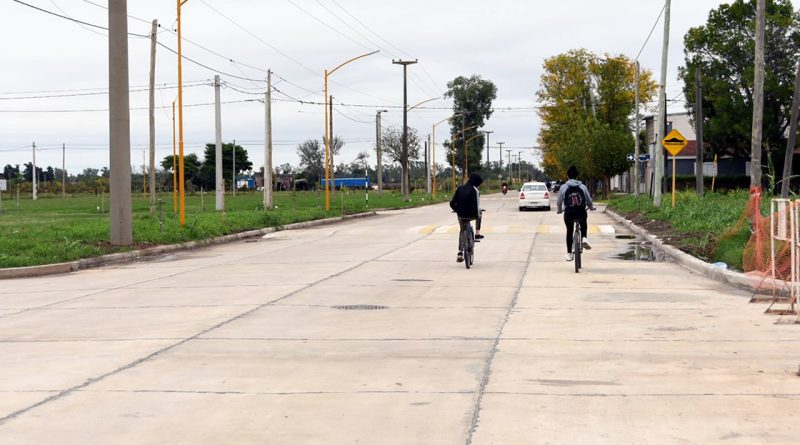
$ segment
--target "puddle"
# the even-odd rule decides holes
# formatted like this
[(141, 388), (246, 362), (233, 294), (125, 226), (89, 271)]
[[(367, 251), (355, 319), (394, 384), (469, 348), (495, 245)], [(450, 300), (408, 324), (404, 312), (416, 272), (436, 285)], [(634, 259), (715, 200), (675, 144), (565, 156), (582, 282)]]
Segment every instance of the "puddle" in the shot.
[[(650, 242), (642, 241), (636, 241), (628, 243), (628, 250), (611, 257), (615, 259), (630, 261), (665, 262), (669, 260), (669, 257), (662, 251), (656, 248), (654, 248)], [(627, 236), (625, 235), (619, 235), (617, 238)]]

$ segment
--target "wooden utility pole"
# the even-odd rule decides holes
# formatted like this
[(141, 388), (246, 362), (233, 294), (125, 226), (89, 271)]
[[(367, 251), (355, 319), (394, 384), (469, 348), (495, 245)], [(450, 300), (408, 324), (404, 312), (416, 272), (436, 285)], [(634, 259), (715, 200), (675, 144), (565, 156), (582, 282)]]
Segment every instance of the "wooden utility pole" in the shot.
[(62, 198), (66, 198), (66, 180), (65, 159), (65, 143), (63, 143), (62, 146)]
[(792, 173), (793, 156), (795, 150), (798, 119), (798, 114), (800, 106), (800, 64), (799, 62), (794, 87), (794, 93), (791, 112), (790, 113), (790, 122), (789, 133), (787, 142), (784, 167), (781, 185), (781, 198), (787, 199), (790, 187), (790, 180)]
[(704, 194), (704, 170), (703, 166), (704, 162), (703, 123), (702, 94), (702, 87), (701, 70), (699, 62), (695, 68), (695, 119), (696, 141), (696, 192), (701, 198)]
[(265, 97), (265, 149), (264, 172), (263, 178), (264, 182), (264, 210), (273, 208), (272, 187), (273, 182), (272, 177), (272, 133), (271, 110), (271, 92), (272, 88), (271, 79), (271, 70), (267, 70), (267, 89)]
[(763, 115), (764, 85), (764, 72), (765, 58), (764, 54), (765, 18), (765, 0), (757, 0), (755, 44), (755, 68), (753, 102), (752, 134), (751, 141), (751, 162), (750, 169), (751, 183), (750, 181), (751, 189), (760, 188), (762, 175), (761, 160), (762, 145)]
[(378, 110), (376, 113), (376, 141), (377, 163), (377, 190), (379, 197), (382, 193), (382, 163), (381, 140), (381, 113), (388, 110)]
[(214, 79), (215, 93), (215, 185), (215, 211), (225, 211), (224, 192), (223, 167), (222, 156), (221, 119), (220, 84), (219, 75), (215, 75)]
[(149, 142), (150, 146), (149, 159), (149, 171), (150, 173), (149, 184), (150, 200), (149, 198), (150, 210), (150, 215), (154, 216), (156, 211), (155, 168), (155, 95), (155, 71), (157, 32), (158, 21), (153, 19), (151, 31), (151, 49), (149, 103), (149, 124), (150, 138)]
[(34, 141), (32, 144), (32, 200), (37, 200), (37, 182), (36, 161), (36, 146)]
[(661, 203), (665, 160), (663, 154), (665, 150), (661, 143), (665, 136), (665, 125), (663, 124), (666, 120), (666, 94), (665, 90), (666, 86), (669, 42), (670, 14), (671, 0), (666, 0), (664, 14), (664, 28), (659, 93), (659, 110), (658, 115), (656, 148), (654, 153), (655, 171), (653, 188), (654, 194), (654, 199), (653, 203), (655, 207), (660, 207)]

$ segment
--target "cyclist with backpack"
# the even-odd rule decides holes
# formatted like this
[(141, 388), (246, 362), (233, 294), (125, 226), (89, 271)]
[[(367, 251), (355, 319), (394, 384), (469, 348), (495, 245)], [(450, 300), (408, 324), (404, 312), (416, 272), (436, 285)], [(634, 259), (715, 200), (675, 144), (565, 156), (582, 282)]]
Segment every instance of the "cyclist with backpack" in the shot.
[[(485, 237), (480, 234), (481, 224), (480, 193), (479, 188), (483, 181), (482, 177), (476, 173), (472, 173), (467, 182), (457, 188), (450, 202), (451, 209), (457, 214), (460, 227), (460, 233), (466, 229), (466, 224), (470, 224), (470, 221), (475, 220), (476, 224), (475, 239), (479, 240)], [(457, 262), (464, 262), (462, 246), (460, 244), (461, 236), (459, 233), (459, 249), (457, 257)]]
[(564, 219), (567, 229), (566, 241), (567, 245), (567, 253), (565, 257), (566, 261), (572, 261), (574, 257), (572, 250), (573, 242), (573, 234), (575, 221), (579, 223), (582, 237), (582, 247), (587, 250), (591, 249), (587, 236), (588, 230), (586, 209), (595, 210), (591, 197), (588, 190), (582, 182), (577, 180), (578, 172), (576, 166), (570, 166), (567, 171), (568, 181), (559, 187), (557, 202), (557, 213), (564, 213)]

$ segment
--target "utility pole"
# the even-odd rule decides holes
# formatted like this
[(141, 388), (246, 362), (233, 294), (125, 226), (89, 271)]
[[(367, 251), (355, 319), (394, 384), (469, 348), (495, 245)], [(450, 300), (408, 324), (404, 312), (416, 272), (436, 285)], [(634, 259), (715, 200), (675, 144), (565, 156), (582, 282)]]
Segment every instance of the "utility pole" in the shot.
[(792, 168), (792, 163), (796, 140), (798, 119), (798, 115), (800, 104), (800, 64), (799, 62), (794, 86), (795, 87), (790, 118), (790, 124), (786, 150), (785, 161), (781, 186), (781, 197), (785, 199), (788, 198)]
[(187, 0), (177, 0), (177, 41), (178, 79), (178, 105), (179, 113), (178, 117), (179, 141), (179, 165), (180, 169), (178, 177), (179, 189), (180, 226), (185, 227), (185, 176), (184, 153), (183, 110), (182, 87), (182, 62), (181, 7)]
[(426, 193), (431, 195), (431, 179), (430, 170), (429, 155), (430, 135), (428, 135), (424, 143), (425, 160), (426, 180)]
[(498, 152), (499, 154), (498, 159), (499, 157), (500, 170), (502, 171), (503, 164), (502, 155), (502, 145), (505, 143), (503, 142), (498, 142), (499, 149)]
[(486, 135), (486, 144), (487, 156), (486, 160), (487, 172), (491, 164), (490, 163), (489, 159), (490, 155), (490, 152), (489, 135), (495, 131), (483, 131)]
[(752, 135), (751, 142), (751, 162), (750, 169), (751, 183), (750, 181), (751, 190), (756, 189), (760, 190), (762, 171), (761, 164), (763, 117), (764, 87), (764, 74), (765, 56), (764, 52), (765, 30), (765, 0), (757, 0), (756, 19), (755, 50), (755, 69), (753, 99)]
[(215, 75), (214, 79), (215, 95), (215, 185), (215, 211), (225, 211), (224, 190), (222, 148), (221, 121), (221, 106), (220, 79), (219, 75)]
[(510, 149), (506, 149), (508, 162), (508, 167), (507, 165), (508, 170), (509, 184), (513, 184), (513, 179), (511, 176), (511, 151)]
[(130, 122), (128, 64), (127, 0), (109, 0), (108, 5), (109, 49), (109, 86), (110, 184), (110, 241), (112, 245), (130, 245), (132, 241), (132, 219), (130, 133)]
[(660, 79), (659, 96), (659, 115), (656, 147), (654, 155), (655, 167), (655, 174), (653, 187), (654, 195), (654, 206), (660, 207), (662, 195), (662, 186), (664, 171), (664, 158), (663, 154), (665, 150), (661, 144), (665, 136), (665, 128), (662, 122), (666, 121), (666, 91), (665, 93), (667, 72), (669, 39), (671, 0), (666, 0), (664, 14), (664, 30)]
[(378, 110), (376, 113), (376, 141), (377, 163), (377, 179), (378, 195), (380, 196), (382, 193), (382, 163), (381, 140), (381, 113), (389, 111), (387, 110)]
[(32, 144), (32, 200), (37, 200), (37, 184), (36, 163), (36, 146), (34, 141)]
[(66, 180), (65, 159), (65, 143), (63, 143), (62, 146), (62, 198), (66, 198)]
[(639, 158), (640, 154), (640, 141), (639, 137), (640, 133), (640, 73), (640, 66), (638, 60), (635, 63), (635, 148), (634, 171), (634, 195), (638, 197), (640, 185), (640, 162)]
[(236, 194), (236, 190), (237, 186), (236, 181), (236, 146), (235, 139), (233, 139), (232, 156), (232, 194), (235, 198)]
[(404, 202), (409, 200), (409, 190), (410, 186), (409, 182), (408, 157), (408, 138), (407, 113), (408, 109), (407, 104), (407, 66), (413, 64), (417, 64), (417, 59), (413, 61), (393, 60), (392, 63), (404, 66), (403, 67), (403, 125), (402, 148), (401, 159), (402, 177), (401, 184)]
[(147, 197), (147, 179), (146, 158), (146, 150), (143, 150), (143, 166), (142, 164), (143, 172), (143, 197)]
[(701, 198), (704, 194), (704, 173), (703, 168), (704, 154), (703, 131), (702, 89), (701, 76), (701, 70), (699, 62), (695, 68), (695, 117), (696, 139), (696, 192)]
[(518, 166), (517, 164), (518, 178), (520, 179), (520, 183), (522, 183), (521, 172), (521, 155), (522, 151), (518, 151), (517, 162)]
[(150, 197), (149, 201), (150, 207), (150, 215), (154, 216), (156, 211), (155, 168), (155, 73), (156, 53), (157, 33), (158, 21), (153, 19), (151, 31), (151, 52), (150, 71), (149, 110), (149, 123), (150, 137), (149, 144), (150, 151), (149, 156), (149, 169), (150, 173), (149, 184)]
[(271, 92), (272, 88), (271, 79), (271, 70), (267, 70), (267, 89), (265, 99), (265, 148), (264, 171), (263, 180), (264, 178), (264, 210), (273, 208), (272, 195), (272, 131), (271, 108)]

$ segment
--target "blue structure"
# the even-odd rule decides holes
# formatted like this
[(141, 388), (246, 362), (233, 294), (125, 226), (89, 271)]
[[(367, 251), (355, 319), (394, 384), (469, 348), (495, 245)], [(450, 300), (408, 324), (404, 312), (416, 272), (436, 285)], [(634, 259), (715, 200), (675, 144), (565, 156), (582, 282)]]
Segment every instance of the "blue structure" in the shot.
[[(361, 189), (370, 187), (370, 182), (368, 178), (336, 178), (331, 180), (331, 185), (335, 188), (340, 188), (344, 187)], [(320, 186), (324, 188), (326, 184), (324, 179), (320, 179)]]

